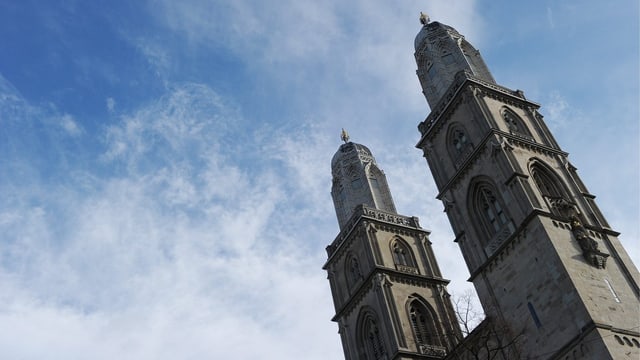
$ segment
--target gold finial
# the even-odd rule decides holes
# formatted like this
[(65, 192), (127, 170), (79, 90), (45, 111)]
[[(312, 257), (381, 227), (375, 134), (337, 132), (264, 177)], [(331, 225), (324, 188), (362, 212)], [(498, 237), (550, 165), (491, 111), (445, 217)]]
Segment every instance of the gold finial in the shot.
[(341, 134), (341, 138), (346, 144), (349, 140), (349, 135), (347, 131), (343, 128), (342, 129)]
[(430, 19), (428, 15), (422, 12), (420, 12), (420, 23), (423, 25), (427, 25), (429, 23)]

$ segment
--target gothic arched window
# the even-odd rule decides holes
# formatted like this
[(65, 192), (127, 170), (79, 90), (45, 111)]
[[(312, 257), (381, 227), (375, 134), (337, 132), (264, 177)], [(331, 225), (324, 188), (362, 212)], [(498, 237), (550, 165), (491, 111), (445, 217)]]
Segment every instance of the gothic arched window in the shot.
[(384, 344), (382, 331), (378, 325), (375, 318), (370, 312), (364, 315), (361, 321), (360, 330), (360, 343), (361, 355), (364, 355), (366, 360), (377, 360), (385, 358), (386, 351)]
[(477, 220), (477, 224), (481, 231), (490, 239), (499, 234), (504, 234), (505, 232), (509, 235), (515, 231), (515, 228), (498, 193), (493, 185), (486, 181), (482, 181), (475, 184), (472, 189), (470, 204), (471, 217)]
[(531, 139), (531, 134), (522, 119), (512, 110), (505, 107), (502, 109), (501, 114), (510, 133), (526, 137)]
[(433, 310), (426, 302), (417, 295), (412, 295), (407, 305), (407, 309), (409, 317), (409, 322), (413, 331), (416, 346), (419, 352), (423, 354), (442, 356), (446, 355), (446, 350), (443, 346), (445, 345), (443, 333), (439, 327), (437, 319)]
[(394, 239), (391, 244), (391, 250), (393, 259), (397, 269), (402, 271), (413, 272), (417, 272), (416, 265), (413, 254), (410, 247), (403, 241), (399, 239)]
[(468, 143), (468, 139), (466, 135), (463, 131), (459, 130), (455, 130), (455, 131), (452, 142), (455, 149), (458, 153), (462, 152), (462, 150), (466, 147)]
[(433, 335), (433, 328), (432, 320), (425, 308), (418, 301), (414, 301), (411, 305), (409, 314), (411, 323), (414, 333), (417, 345), (427, 345), (434, 344)]
[(551, 173), (549, 169), (537, 162), (533, 162), (530, 172), (537, 186), (541, 193), (544, 197), (553, 198), (566, 198), (568, 197), (562, 186), (558, 181), (557, 177)]
[(448, 143), (449, 153), (454, 162), (457, 167), (463, 162), (473, 149), (473, 145), (466, 130), (459, 124), (452, 124), (449, 129), (448, 139)]
[(352, 288), (362, 277), (360, 267), (358, 260), (355, 256), (351, 255), (346, 262), (346, 270), (347, 280), (349, 288)]
[(557, 215), (566, 215), (566, 207), (571, 203), (571, 199), (565, 187), (559, 177), (545, 164), (538, 160), (531, 161), (530, 170), (531, 176), (545, 201), (553, 213)]

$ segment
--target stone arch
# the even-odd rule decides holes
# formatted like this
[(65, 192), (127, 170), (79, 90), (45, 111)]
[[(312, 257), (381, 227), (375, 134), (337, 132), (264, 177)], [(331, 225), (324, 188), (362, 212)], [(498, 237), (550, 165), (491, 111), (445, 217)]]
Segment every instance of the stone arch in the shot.
[(462, 161), (473, 151), (474, 146), (467, 130), (462, 124), (455, 122), (448, 125), (447, 136), (447, 150), (451, 159), (452, 159), (457, 168)]
[(419, 351), (424, 353), (425, 347), (441, 346), (445, 343), (443, 338), (444, 336), (441, 329), (438, 325), (438, 320), (437, 313), (425, 299), (419, 295), (414, 293), (408, 299), (406, 303), (406, 310), (413, 333), (416, 345)]
[(531, 139), (531, 132), (526, 124), (519, 115), (509, 107), (503, 106), (500, 111), (501, 116), (505, 123), (511, 134), (523, 135)]
[(354, 287), (362, 278), (362, 271), (360, 263), (357, 257), (353, 252), (349, 252), (345, 257), (344, 266), (344, 271), (346, 278), (347, 285), (350, 290), (354, 288)]
[(373, 309), (369, 307), (362, 307), (358, 316), (356, 337), (358, 346), (358, 352), (361, 359), (374, 360), (385, 359), (387, 352), (386, 346), (384, 341), (385, 337), (384, 331), (384, 327), (382, 327), (378, 317)]
[(574, 205), (567, 187), (555, 171), (547, 164), (539, 158), (531, 158), (529, 161), (529, 172), (544, 201), (552, 213), (558, 216), (569, 217), (574, 210), (571, 210)]
[[(397, 269), (407, 271), (411, 269), (417, 269), (417, 264), (416, 260), (415, 255), (410, 245), (402, 238), (398, 236), (394, 236), (389, 243), (390, 250), (393, 258), (394, 263)], [(415, 270), (411, 270), (411, 272), (415, 272)]]
[(500, 192), (491, 179), (485, 176), (478, 176), (471, 180), (468, 193), (467, 202), (469, 217), (472, 221), (473, 225), (481, 236), (482, 243), (485, 247), (491, 239), (498, 235), (512, 234), (515, 230), (514, 226), (505, 203)]

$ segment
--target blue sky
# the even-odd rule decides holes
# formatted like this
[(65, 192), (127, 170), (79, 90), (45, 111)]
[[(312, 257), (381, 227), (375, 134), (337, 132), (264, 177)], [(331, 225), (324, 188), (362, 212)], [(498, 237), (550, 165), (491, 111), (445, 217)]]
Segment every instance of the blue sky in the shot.
[(203, 358), (330, 359), (343, 357), (326, 276), (321, 268), (326, 256), (324, 249), (339, 232), (330, 196), (330, 160), (340, 144), (339, 131), (345, 126), (354, 141), (368, 145), (385, 171), (399, 212), (420, 217), (423, 226), (432, 230), (431, 239), (444, 276), (452, 280), (449, 290), (457, 295), (469, 288), (468, 275), (455, 244), (425, 161), (414, 146), (418, 139), (417, 125), (429, 112), (416, 77), (412, 42), (419, 29), (419, 11), (456, 28), (481, 51), (498, 84), (525, 91), (528, 98), (542, 104), (541, 112), (603, 211), (637, 264), (640, 258), (638, 247), (639, 159), (638, 2), (623, 0), (614, 6), (602, 1), (379, 1), (253, 1), (159, 0), (155, 1), (5, 1), (0, 3), (0, 184), (0, 348), (5, 357), (27, 359), (198, 359)]

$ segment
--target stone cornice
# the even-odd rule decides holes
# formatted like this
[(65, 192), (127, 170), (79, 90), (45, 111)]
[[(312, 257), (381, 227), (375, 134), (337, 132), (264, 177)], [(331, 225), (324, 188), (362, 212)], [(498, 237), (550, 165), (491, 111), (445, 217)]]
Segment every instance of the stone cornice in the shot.
[[(451, 188), (456, 186), (461, 179), (470, 171), (475, 163), (479, 160), (481, 156), (489, 147), (506, 146), (514, 146), (532, 152), (549, 156), (557, 155), (567, 157), (568, 153), (533, 141), (518, 135), (512, 134), (496, 129), (492, 129), (481, 141), (479, 145), (469, 154), (467, 158), (463, 160), (455, 173), (451, 177), (447, 183), (441, 188), (436, 198), (441, 199), (444, 194)], [(490, 141), (494, 140), (496, 135), (501, 139), (507, 143), (495, 143)]]
[(360, 284), (346, 303), (339, 308), (331, 321), (337, 322), (339, 318), (347, 315), (353, 311), (362, 300), (367, 293), (376, 286), (376, 275), (383, 275), (388, 282), (389, 278), (392, 282), (424, 287), (430, 287), (445, 286), (449, 284), (450, 280), (441, 278), (423, 275), (411, 274), (388, 268), (376, 266)]
[(556, 352), (549, 357), (549, 359), (562, 359), (573, 348), (579, 344), (587, 338), (593, 332), (599, 329), (606, 330), (616, 333), (637, 337), (640, 336), (639, 331), (623, 329), (615, 328), (609, 324), (605, 324), (592, 321), (587, 324), (588, 325), (583, 326), (578, 335), (577, 335)]
[(352, 216), (338, 235), (330, 245), (326, 249), (328, 256), (327, 261), (323, 267), (326, 270), (329, 263), (340, 253), (348, 239), (351, 238), (354, 231), (362, 222), (366, 221), (372, 223), (378, 228), (402, 234), (431, 233), (427, 230), (421, 228), (417, 217), (409, 217), (373, 208), (362, 204), (355, 208)]
[(424, 121), (419, 124), (418, 128), (421, 134), (421, 138), (416, 147), (421, 148), (425, 140), (437, 132), (455, 110), (456, 106), (462, 99), (461, 93), (466, 87), (475, 94), (482, 94), (492, 98), (497, 99), (509, 105), (521, 108), (531, 108), (538, 109), (541, 105), (526, 99), (521, 91), (515, 91), (502, 86), (479, 79), (469, 73), (461, 70), (454, 78), (453, 82), (443, 96)]
[[(534, 209), (522, 222), (512, 235), (503, 242), (487, 259), (487, 260), (472, 271), (468, 280), (472, 282), (476, 276), (485, 271), (491, 271), (496, 264), (502, 260), (502, 256), (506, 249), (513, 249), (526, 235), (527, 226), (535, 219), (539, 217), (545, 217), (550, 219), (569, 232), (571, 229), (566, 219), (561, 218), (552, 213), (537, 209)], [(583, 226), (588, 230), (590, 235), (595, 237), (603, 242), (603, 237), (599, 234), (604, 234), (617, 236), (619, 233), (612, 230), (587, 224)]]
[(480, 265), (473, 271), (471, 273), (468, 281), (473, 282), (476, 276), (487, 270), (491, 271), (496, 264), (501, 261), (506, 249), (512, 249), (526, 237), (526, 229), (529, 224), (537, 215), (537, 211), (532, 212), (513, 233), (512, 235), (502, 242), (500, 246), (496, 248), (494, 252), (490, 255), (484, 263)]

